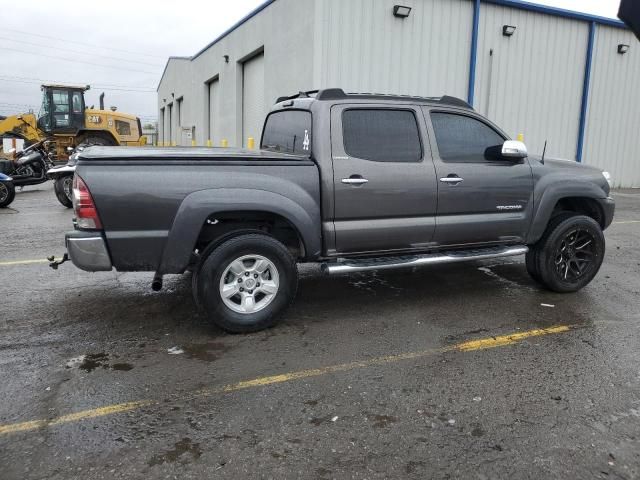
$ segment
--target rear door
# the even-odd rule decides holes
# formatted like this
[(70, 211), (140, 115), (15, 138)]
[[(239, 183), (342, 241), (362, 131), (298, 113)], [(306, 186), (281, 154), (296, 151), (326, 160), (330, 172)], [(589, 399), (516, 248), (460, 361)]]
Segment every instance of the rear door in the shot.
[(434, 241), (441, 245), (458, 245), (474, 243), (523, 243), (527, 232), (533, 206), (533, 182), (532, 173), (528, 159), (505, 159), (499, 155), (505, 136), (484, 119), (470, 112), (431, 110), (425, 107), (425, 115), (429, 120), (433, 143), (434, 160), (438, 181), (438, 210)]
[(411, 106), (341, 104), (331, 107), (331, 135), (334, 183), (334, 222), (337, 253), (359, 253), (384, 250), (411, 250), (428, 248), (434, 232), (437, 201), (437, 190), (436, 179), (423, 117), (418, 108)]

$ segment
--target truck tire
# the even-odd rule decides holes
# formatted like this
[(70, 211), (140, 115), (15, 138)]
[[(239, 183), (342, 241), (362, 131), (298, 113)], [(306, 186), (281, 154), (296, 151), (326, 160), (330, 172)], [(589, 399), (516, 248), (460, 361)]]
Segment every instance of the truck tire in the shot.
[(605, 254), (605, 239), (600, 225), (591, 217), (573, 214), (563, 214), (552, 219), (539, 242), (535, 246), (536, 269), (541, 283), (550, 290), (561, 293), (574, 292), (579, 290), (591, 282), (600, 269)]
[(13, 201), (15, 197), (15, 186), (10, 182), (0, 182), (0, 208), (5, 208), (9, 206)]
[(277, 320), (277, 315), (291, 304), (296, 294), (298, 279), (296, 262), (286, 247), (274, 238), (263, 234), (244, 234), (226, 241), (212, 251), (202, 262), (198, 270), (194, 275), (194, 285), (198, 302), (211, 322), (228, 332), (237, 333), (253, 332), (273, 326)]
[(64, 206), (71, 209), (73, 205), (71, 197), (72, 193), (72, 189), (73, 175), (66, 175), (56, 179), (54, 182), (54, 188), (55, 194), (60, 203)]
[(533, 278), (536, 282), (541, 283), (540, 275), (538, 269), (537, 264), (538, 260), (537, 257), (538, 251), (535, 246), (530, 246), (529, 250), (525, 256), (525, 263), (528, 274)]

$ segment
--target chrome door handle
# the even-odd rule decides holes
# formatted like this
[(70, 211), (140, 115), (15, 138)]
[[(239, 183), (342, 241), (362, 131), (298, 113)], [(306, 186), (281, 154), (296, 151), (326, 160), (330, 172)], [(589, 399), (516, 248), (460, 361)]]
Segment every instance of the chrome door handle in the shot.
[(356, 185), (360, 185), (368, 183), (368, 180), (364, 178), (344, 178), (340, 181), (344, 184)]
[(458, 176), (454, 177), (444, 177), (440, 178), (440, 182), (451, 184), (457, 184), (463, 181), (463, 178), (457, 177)]

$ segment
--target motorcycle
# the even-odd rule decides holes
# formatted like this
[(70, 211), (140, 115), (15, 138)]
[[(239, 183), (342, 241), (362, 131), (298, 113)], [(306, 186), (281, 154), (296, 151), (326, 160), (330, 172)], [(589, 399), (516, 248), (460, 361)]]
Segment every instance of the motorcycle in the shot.
[(17, 153), (17, 158), (14, 160), (0, 160), (0, 208), (4, 208), (11, 204), (15, 197), (15, 187), (21, 187), (40, 184), (50, 180), (46, 171), (54, 166), (52, 156), (48, 150), (49, 140), (43, 140), (29, 146), (23, 150)]
[(78, 153), (83, 150), (84, 146), (80, 146), (75, 149), (69, 147), (67, 148), (69, 155), (68, 162), (64, 165), (55, 166), (47, 171), (47, 175), (54, 181), (54, 190), (56, 197), (61, 204), (68, 208), (72, 208), (72, 190), (73, 178), (75, 171)]

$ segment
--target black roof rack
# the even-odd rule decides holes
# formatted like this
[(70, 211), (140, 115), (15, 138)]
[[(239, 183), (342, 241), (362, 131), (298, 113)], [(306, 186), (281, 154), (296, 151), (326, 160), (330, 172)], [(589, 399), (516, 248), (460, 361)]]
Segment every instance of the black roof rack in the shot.
[(276, 103), (288, 100), (292, 100), (300, 98), (314, 98), (317, 100), (339, 100), (351, 98), (357, 99), (388, 100), (395, 100), (399, 101), (408, 100), (422, 102), (436, 103), (470, 109), (474, 109), (469, 103), (462, 99), (447, 95), (439, 97), (426, 97), (403, 95), (397, 95), (373, 93), (346, 93), (340, 88), (328, 88), (328, 89), (304, 91), (292, 96), (282, 96), (277, 99)]

